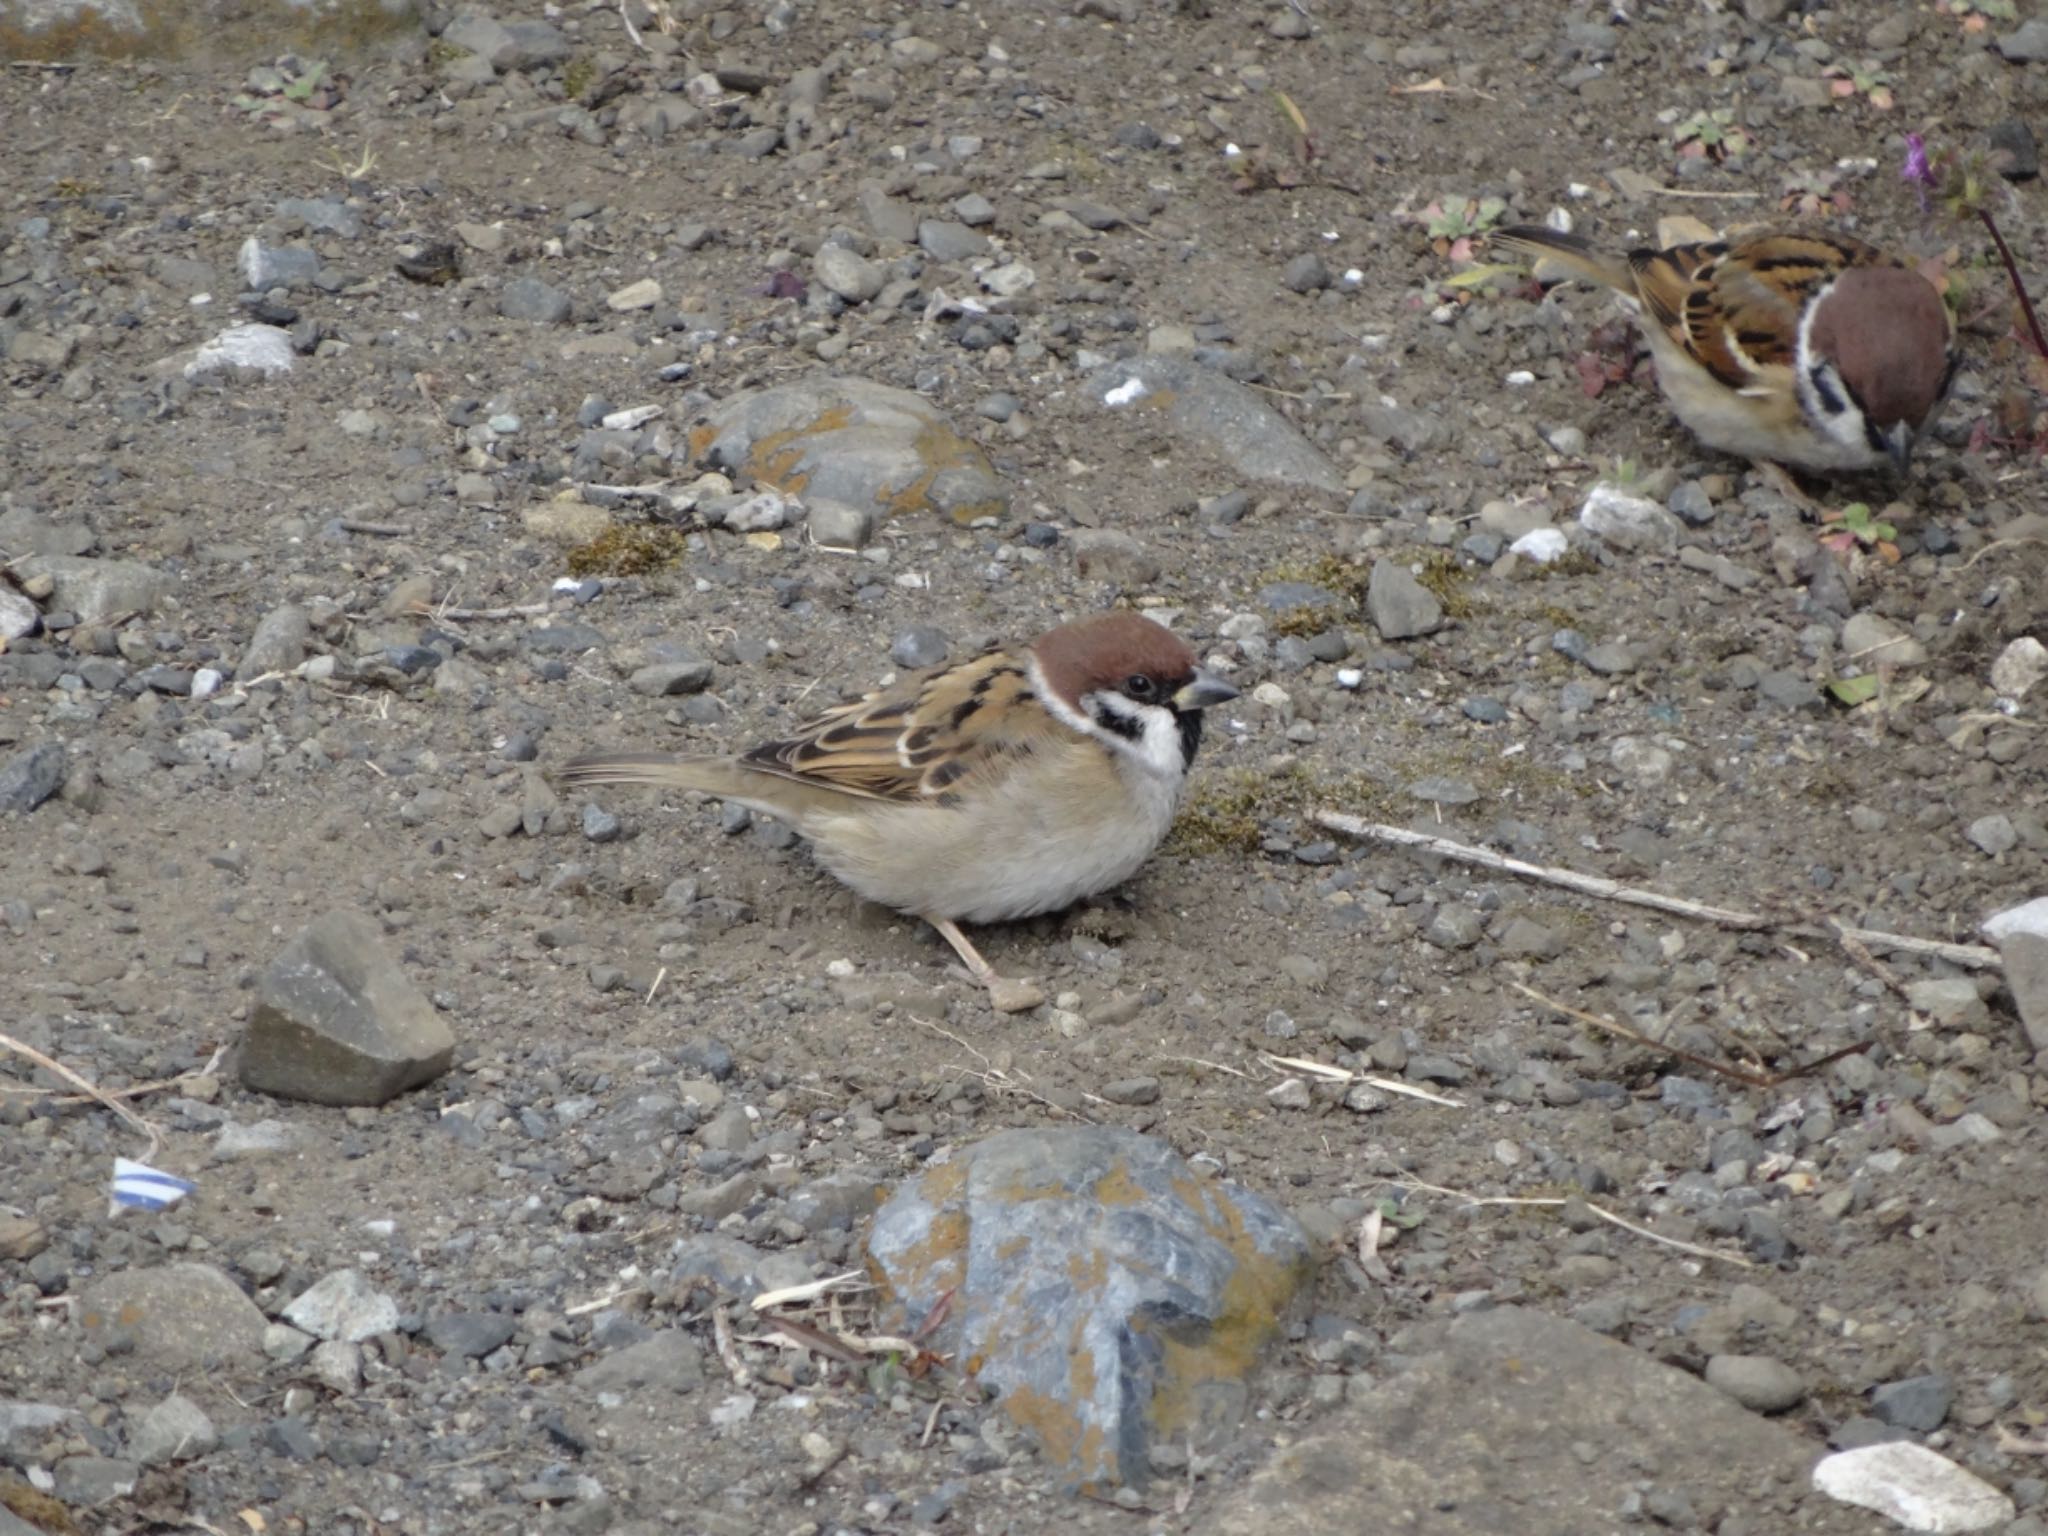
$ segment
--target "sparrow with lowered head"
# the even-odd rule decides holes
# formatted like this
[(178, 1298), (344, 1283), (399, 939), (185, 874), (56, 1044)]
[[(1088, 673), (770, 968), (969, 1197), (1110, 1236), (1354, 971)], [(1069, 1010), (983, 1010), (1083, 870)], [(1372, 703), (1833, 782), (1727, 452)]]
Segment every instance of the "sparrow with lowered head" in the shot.
[(948, 941), (999, 1011), (1022, 1011), (1044, 1000), (1032, 983), (999, 976), (957, 927), (1050, 913), (1123, 882), (1153, 853), (1172, 821), (1201, 736), (1203, 709), (1236, 698), (1236, 689), (1198, 667), (1191, 647), (1163, 627), (1133, 613), (1111, 612), (1059, 625), (1026, 644), (991, 648), (957, 664), (922, 670), (734, 757), (607, 754), (576, 758), (555, 775), (564, 787), (643, 782), (718, 796), (788, 823), (809, 841), (827, 870), (863, 897), (926, 920)]
[(1934, 285), (1900, 258), (1848, 236), (1786, 231), (1758, 232), (1662, 250), (1638, 248), (1619, 258), (1600, 253), (1579, 237), (1532, 225), (1501, 230), (1490, 237), (1493, 248), (1549, 259), (1574, 277), (1615, 290), (1641, 321), (1663, 393), (1679, 419), (1706, 445), (1765, 463), (1826, 474), (1886, 467), (1905, 473), (1916, 439), (1932, 424), (1958, 365), (1953, 318)]

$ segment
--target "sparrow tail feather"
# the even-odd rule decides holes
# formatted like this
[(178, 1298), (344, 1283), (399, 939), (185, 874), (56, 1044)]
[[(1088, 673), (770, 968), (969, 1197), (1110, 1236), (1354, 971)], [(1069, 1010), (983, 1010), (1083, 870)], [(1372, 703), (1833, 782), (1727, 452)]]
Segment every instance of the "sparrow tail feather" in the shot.
[[(1488, 242), (1491, 250), (1534, 257), (1562, 269), (1570, 276), (1631, 295), (1636, 293), (1636, 280), (1627, 262), (1596, 249), (1581, 237), (1540, 226), (1515, 226), (1493, 232)], [(1543, 277), (1540, 263), (1536, 275)]]
[(681, 756), (647, 751), (586, 755), (568, 761), (552, 774), (558, 787), (575, 788), (607, 784), (646, 784), (731, 798), (746, 795), (756, 777), (727, 758), (716, 756)]

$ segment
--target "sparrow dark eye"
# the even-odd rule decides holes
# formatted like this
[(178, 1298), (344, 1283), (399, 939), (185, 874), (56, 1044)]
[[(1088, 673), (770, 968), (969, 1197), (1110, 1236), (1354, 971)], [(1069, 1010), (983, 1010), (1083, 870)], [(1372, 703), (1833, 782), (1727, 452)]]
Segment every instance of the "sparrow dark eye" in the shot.
[(1124, 690), (1128, 697), (1141, 701), (1153, 697), (1156, 685), (1151, 677), (1141, 674), (1133, 674), (1125, 681)]

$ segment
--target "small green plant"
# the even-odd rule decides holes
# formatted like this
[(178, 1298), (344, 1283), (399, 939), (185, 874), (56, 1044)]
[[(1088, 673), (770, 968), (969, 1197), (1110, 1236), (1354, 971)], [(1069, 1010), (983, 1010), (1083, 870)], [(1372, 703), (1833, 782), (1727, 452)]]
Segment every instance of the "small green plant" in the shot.
[(1847, 190), (1841, 187), (1832, 172), (1798, 169), (1789, 174), (1784, 181), (1779, 204), (1781, 211), (1814, 218), (1849, 212), (1853, 206), (1853, 199)]
[(1472, 258), (1475, 241), (1497, 225), (1506, 212), (1506, 200), (1497, 197), (1439, 199), (1430, 203), (1417, 215), (1438, 255), (1454, 262), (1464, 262)]
[(1677, 123), (1673, 130), (1673, 140), (1681, 158), (1707, 159), (1716, 163), (1744, 159), (1756, 145), (1748, 131), (1737, 123), (1734, 108), (1714, 108), (1701, 111)]
[(563, 69), (562, 85), (566, 98), (571, 101), (579, 100), (596, 79), (597, 69), (594, 59), (589, 54), (576, 54)]
[(1878, 519), (1866, 503), (1858, 502), (1822, 513), (1822, 522), (1834, 530), (1821, 536), (1820, 543), (1844, 555), (1860, 548), (1872, 550), (1888, 563), (1895, 563), (1902, 557), (1896, 541), (1898, 530), (1893, 524)]
[(1889, 111), (1897, 104), (1893, 92), (1894, 76), (1872, 60), (1862, 60), (1854, 63), (1829, 65), (1823, 72), (1823, 78), (1828, 82), (1830, 93), (1837, 100), (1847, 100), (1859, 96), (1866, 98), (1872, 107), (1880, 111)]

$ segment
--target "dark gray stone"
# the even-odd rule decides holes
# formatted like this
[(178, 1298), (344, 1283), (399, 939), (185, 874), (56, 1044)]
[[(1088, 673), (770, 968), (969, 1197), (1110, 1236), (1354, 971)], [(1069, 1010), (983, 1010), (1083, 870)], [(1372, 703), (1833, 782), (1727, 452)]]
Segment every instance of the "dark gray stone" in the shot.
[(573, 308), (572, 302), (567, 294), (538, 278), (528, 276), (517, 278), (506, 284), (500, 295), (498, 306), (499, 314), (506, 318), (543, 324), (562, 324), (570, 318)]
[(1936, 1373), (1909, 1378), (1880, 1385), (1871, 1392), (1872, 1411), (1877, 1418), (1888, 1425), (1920, 1433), (1929, 1433), (1939, 1428), (1946, 1419), (1954, 1400), (1954, 1384), (1948, 1376)]
[(45, 741), (12, 756), (0, 765), (0, 814), (27, 814), (54, 795), (63, 783), (69, 765), (65, 748), (59, 742)]
[(342, 909), (319, 919), (294, 938), (265, 971), (243, 1048), (240, 1072), (243, 1083), (258, 1092), (334, 1105), (376, 1105), (438, 1076), (451, 1061), (455, 1041), (447, 1024), (384, 951), (377, 922), (362, 914)]

